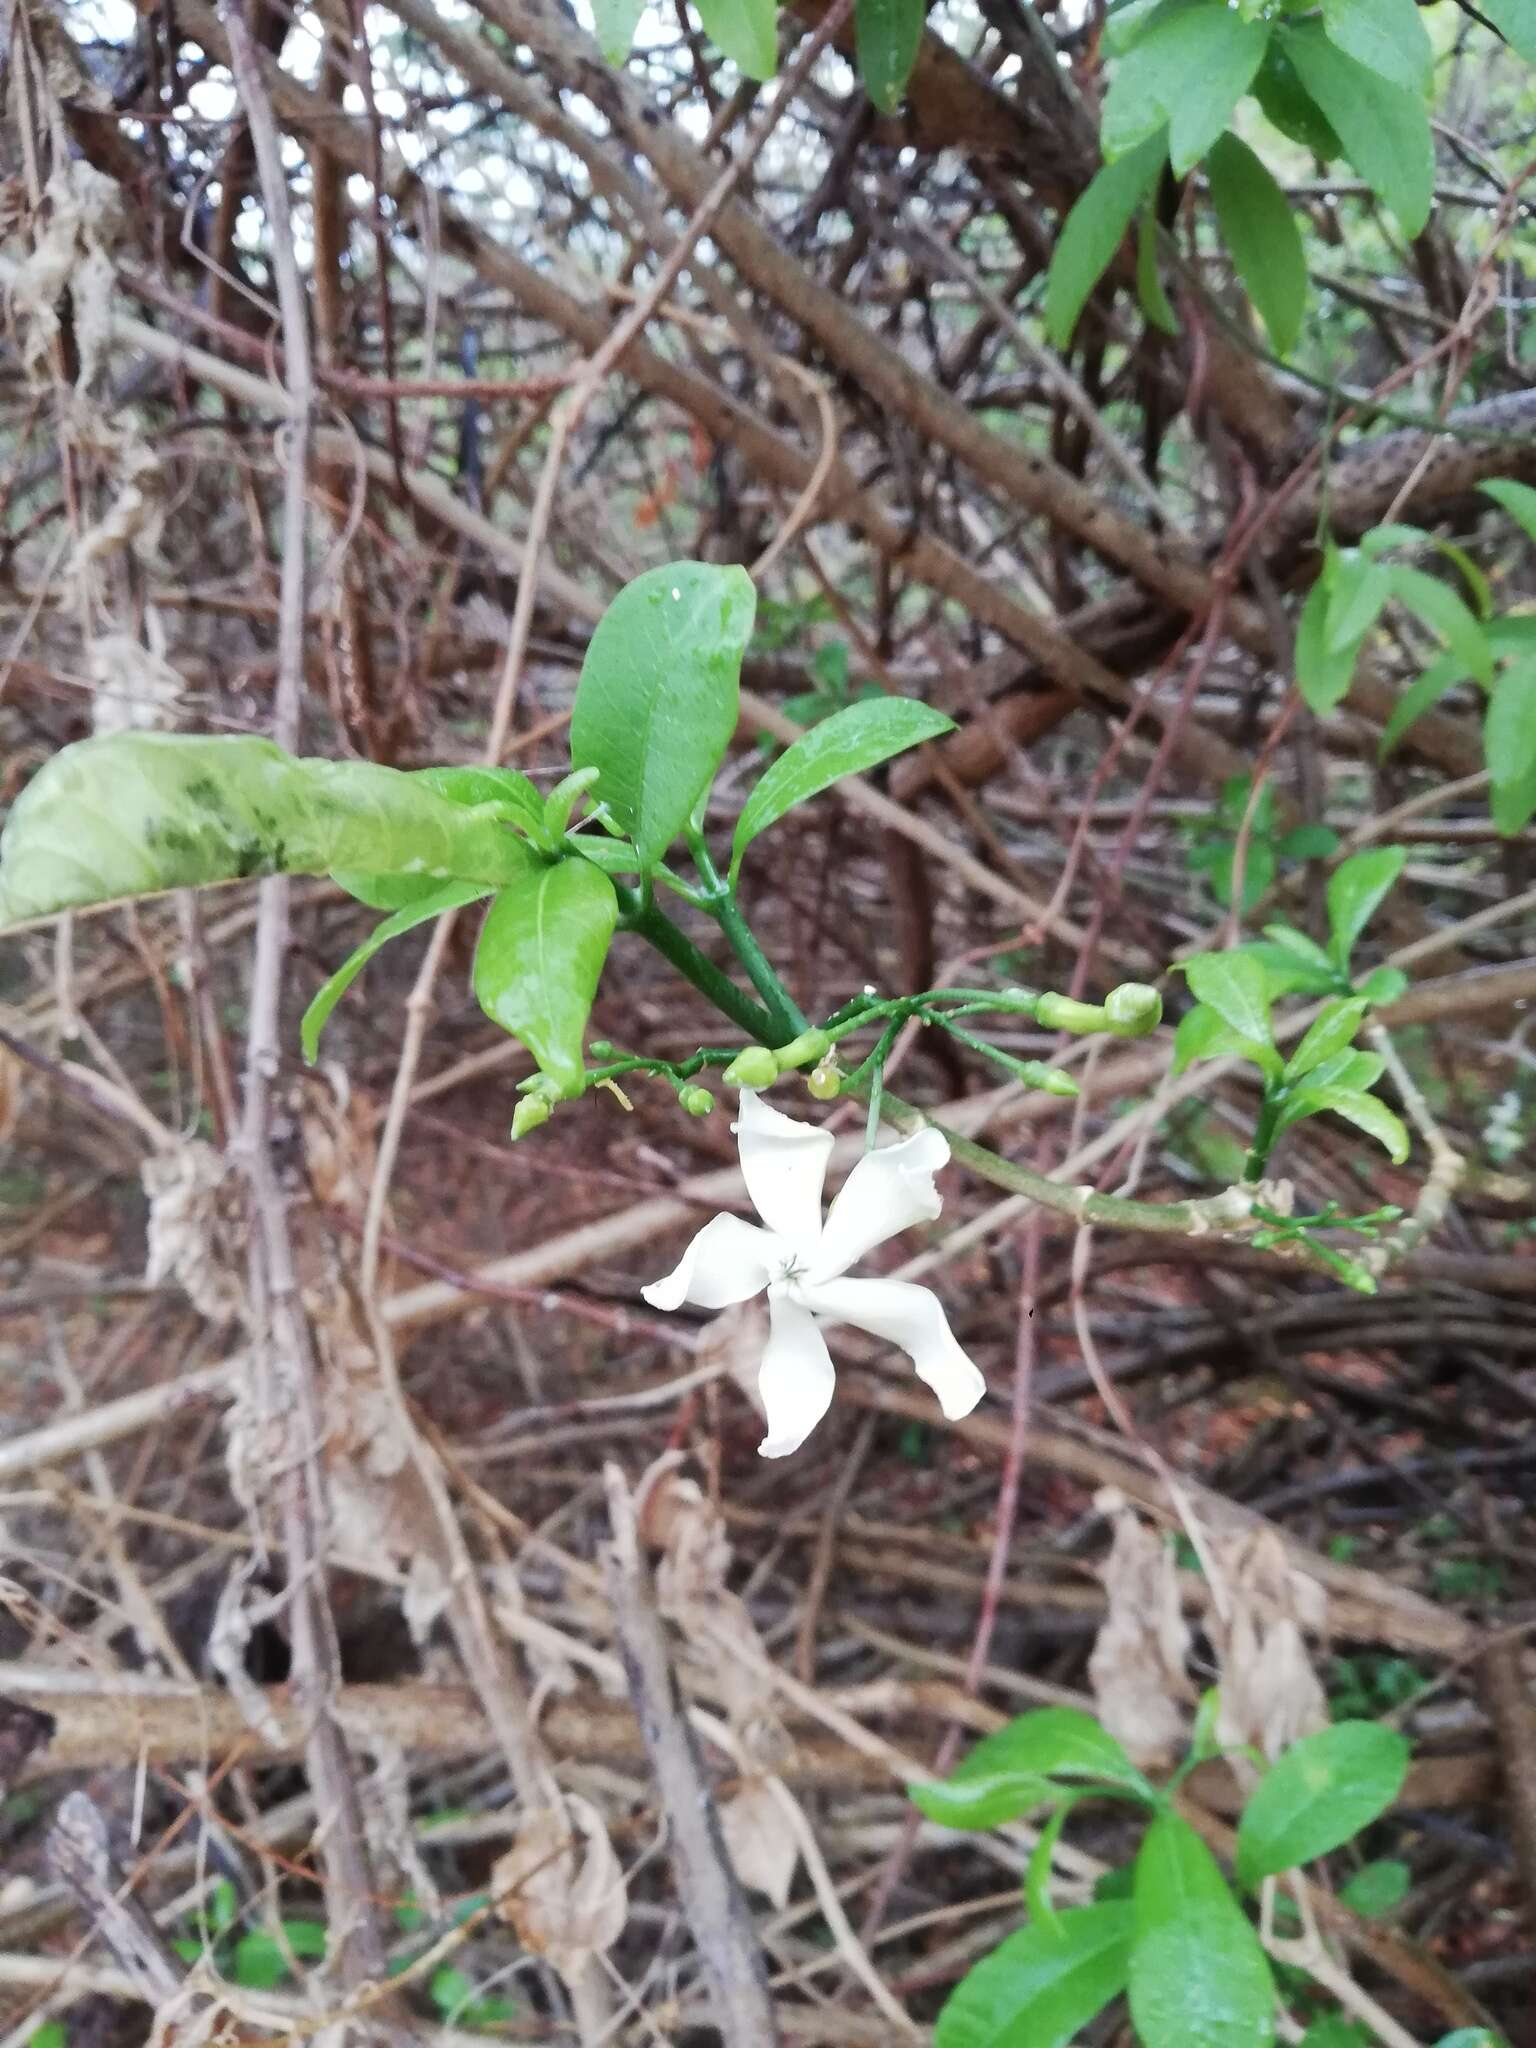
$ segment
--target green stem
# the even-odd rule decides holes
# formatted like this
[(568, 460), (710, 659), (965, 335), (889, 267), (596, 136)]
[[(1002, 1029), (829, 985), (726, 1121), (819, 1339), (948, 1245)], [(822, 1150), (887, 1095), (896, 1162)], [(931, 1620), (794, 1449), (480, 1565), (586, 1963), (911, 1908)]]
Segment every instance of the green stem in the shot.
[(653, 902), (631, 918), (628, 928), (640, 935), (753, 1041), (764, 1043), (793, 1034), (778, 1031), (775, 1017), (755, 1003), (682, 932)]
[(770, 1045), (787, 1041), (809, 1028), (808, 1021), (790, 996), (737, 905), (734, 890), (718, 871), (703, 834), (691, 828), (686, 834), (690, 852), (704, 884), (699, 901), (716, 920), (772, 1018), (774, 1035), (764, 1041)]
[(1261, 1180), (1278, 1133), (1278, 1122), (1284, 1103), (1284, 1092), (1266, 1090), (1253, 1140), (1244, 1168), (1244, 1183), (1255, 1183)]

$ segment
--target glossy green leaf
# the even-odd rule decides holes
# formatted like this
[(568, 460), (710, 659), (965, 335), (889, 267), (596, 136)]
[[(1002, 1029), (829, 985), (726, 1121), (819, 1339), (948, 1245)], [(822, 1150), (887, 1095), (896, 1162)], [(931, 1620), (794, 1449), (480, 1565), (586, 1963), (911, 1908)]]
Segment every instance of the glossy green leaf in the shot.
[(777, 65), (777, 0), (695, 0), (698, 15), (707, 35), (747, 78), (762, 81), (774, 76)]
[(435, 895), (444, 886), (440, 879), (433, 876), (380, 874), (333, 870), (329, 878), (347, 894), (373, 909), (389, 911), (401, 910)]
[(1151, 136), (1137, 148), (1105, 165), (1087, 186), (1066, 219), (1050, 262), (1044, 304), (1046, 334), (1056, 348), (1066, 349), (1088, 297), (1113, 260), (1140, 205), (1155, 184), (1167, 155), (1163, 136)]
[(859, 76), (872, 103), (883, 113), (892, 114), (899, 108), (920, 48), (925, 24), (927, 0), (855, 0), (855, 45)]
[(635, 32), (645, 9), (646, 0), (592, 0), (594, 24), (600, 49), (606, 62), (616, 66), (624, 63), (632, 48)]
[(1397, 219), (1404, 232), (1415, 237), (1426, 225), (1433, 199), (1434, 163), (1431, 131), (1424, 98), (1382, 78), (1331, 43), (1319, 22), (1304, 21), (1284, 24), (1277, 33), (1301, 83), (1334, 132), (1350, 162)]
[(1375, 2036), (1362, 2026), (1336, 2015), (1328, 2015), (1308, 2028), (1298, 2044), (1298, 2048), (1374, 2048)]
[(1455, 654), (1446, 653), (1432, 663), (1400, 697), (1384, 728), (1378, 751), (1380, 758), (1385, 759), (1412, 725), (1452, 690), (1469, 677), (1469, 671)]
[(1264, 1047), (1274, 1043), (1265, 975), (1259, 963), (1240, 951), (1195, 956), (1185, 963), (1186, 979), (1197, 1000), (1217, 1013), (1236, 1035)]
[(1109, 0), (1103, 37), (1104, 45), (1111, 54), (1120, 55), (1132, 48), (1148, 31), (1158, 13), (1190, 4), (1190, 0)]
[(1182, 1073), (1197, 1060), (1230, 1057), (1243, 1058), (1269, 1074), (1278, 1074), (1282, 1062), (1273, 1048), (1237, 1033), (1212, 1009), (1197, 1003), (1180, 1020), (1175, 1032), (1172, 1069), (1175, 1075)]
[(1205, 1844), (1182, 1817), (1166, 1811), (1149, 1826), (1136, 1861), (1133, 1903), (1135, 1927), (1128, 1981), (1131, 2013), (1142, 2048), (1267, 2048), (1274, 2038), (1275, 1990), (1262, 1946)]
[(1341, 1888), (1340, 1895), (1346, 1906), (1368, 1918), (1381, 1917), (1394, 1911), (1407, 1899), (1412, 1885), (1412, 1874), (1408, 1865), (1397, 1859), (1380, 1859), (1365, 1865), (1353, 1874)]
[(1433, 49), (1414, 0), (1323, 0), (1322, 17), (1326, 34), (1335, 45), (1378, 76), (1421, 96), (1428, 89), (1433, 69)]
[(1330, 876), (1325, 897), (1330, 930), (1330, 957), (1341, 970), (1347, 969), (1353, 949), (1360, 935), (1402, 873), (1407, 860), (1407, 849), (1400, 847), (1374, 847), (1349, 856)]
[(584, 1039), (591, 1007), (617, 919), (617, 901), (611, 880), (588, 861), (572, 858), (541, 870), (531, 881), (498, 895), (486, 916), (474, 960), (474, 989), (481, 1006), (495, 1022), (528, 1047), (540, 1069), (568, 1096), (580, 1093), (584, 1075)]
[(793, 808), (826, 790), (847, 775), (865, 772), (895, 755), (953, 729), (953, 720), (929, 706), (911, 699), (886, 696), (848, 706), (805, 732), (776, 759), (752, 789), (739, 816), (733, 842), (733, 878), (750, 843)]
[(452, 801), (467, 806), (498, 806), (502, 815), (519, 830), (537, 839), (545, 804), (531, 778), (517, 770), (473, 764), (438, 764), (415, 772), (416, 779)]
[[(1332, 962), (1325, 948), (1305, 932), (1293, 926), (1277, 922), (1263, 927), (1266, 939), (1330, 978), (1323, 985), (1324, 990), (1332, 987), (1334, 971)], [(1271, 995), (1278, 992), (1271, 987)]]
[(1383, 966), (1374, 970), (1360, 986), (1360, 991), (1374, 1007), (1394, 1003), (1410, 986), (1410, 977), (1399, 968)]
[(1521, 829), (1530, 813), (1526, 809), (1526, 792), (1536, 774), (1536, 658), (1527, 658), (1508, 667), (1498, 678), (1487, 706), (1484, 728), (1485, 751), (1492, 784), (1492, 810), (1499, 829), (1506, 833)]
[(1480, 622), (1455, 591), (1428, 573), (1400, 563), (1387, 567), (1394, 597), (1414, 612), (1476, 678), (1488, 685), (1492, 678), (1492, 652)]
[[(1482, 493), (1497, 502), (1516, 522), (1532, 541), (1536, 543), (1536, 488), (1513, 480), (1495, 479), (1480, 486)], [(1531, 21), (1536, 26), (1536, 12), (1532, 12)]]
[(946, 1826), (969, 1829), (994, 1827), (1060, 1795), (1061, 1787), (1052, 1780), (1091, 1781), (1117, 1786), (1149, 1801), (1153, 1795), (1147, 1780), (1131, 1763), (1122, 1746), (1089, 1715), (1070, 1708), (1045, 1708), (1020, 1716), (974, 1745), (946, 1781), (908, 1786), (909, 1796), (926, 1816)]
[(1344, 1048), (1319, 1063), (1307, 1077), (1307, 1091), (1335, 1088), (1361, 1093), (1369, 1091), (1379, 1079), (1384, 1069), (1384, 1059), (1378, 1054)]
[(1300, 1090), (1290, 1099), (1281, 1115), (1279, 1127), (1283, 1129), (1310, 1116), (1325, 1113), (1336, 1114), (1380, 1143), (1397, 1165), (1404, 1164), (1409, 1155), (1410, 1143), (1407, 1129), (1401, 1118), (1374, 1095), (1336, 1085), (1320, 1085), (1315, 1078), (1304, 1090)]
[(1350, 1046), (1359, 1029), (1368, 1005), (1362, 996), (1328, 1003), (1306, 1032), (1296, 1051), (1285, 1064), (1284, 1079), (1294, 1081), (1310, 1073)]
[(1309, 591), (1298, 619), (1294, 654), (1296, 683), (1306, 704), (1321, 717), (1345, 698), (1352, 683), (1360, 649), (1360, 641), (1337, 649), (1329, 647), (1329, 618), (1332, 600), (1332, 576), (1325, 570)]
[(1478, 0), (1478, 12), (1494, 25), (1514, 49), (1531, 63), (1536, 64), (1536, 16), (1528, 0)]
[(1307, 1864), (1348, 1842), (1390, 1807), (1406, 1777), (1411, 1746), (1399, 1732), (1376, 1721), (1341, 1721), (1293, 1744), (1264, 1776), (1244, 1810), (1238, 1828), (1237, 1869), (1244, 1884), (1255, 1885), (1264, 1878)]
[[(480, 899), (490, 892), (482, 884), (451, 882), (435, 885), (431, 894), (403, 907), (374, 929), (322, 986), (306, 1010), (301, 1023), (301, 1041), (305, 1062), (313, 1064), (317, 1057), (320, 1035), (339, 1001), (373, 956), (394, 939), (447, 911)], [(530, 851), (526, 856), (530, 875), (537, 863)]]
[(1008, 1936), (960, 1981), (941, 2011), (934, 2034), (934, 2048), (1067, 2048), (1097, 2014), (1124, 1989), (1129, 1963), (1133, 1909), (1124, 1902), (1089, 1905), (1056, 1915), (1049, 1923), (1031, 1924)]
[(1246, 19), (1219, 0), (1177, 0), (1163, 9), (1115, 66), (1101, 117), (1101, 145), (1107, 158), (1118, 158), (1167, 125), (1169, 159), (1177, 176), (1185, 176), (1225, 131), (1235, 107), (1259, 68), (1271, 33), (1267, 21)]
[(709, 787), (737, 724), (741, 662), (752, 630), (756, 594), (744, 569), (681, 561), (646, 572), (626, 586), (612, 602), (592, 635), (583, 664), (571, 722), (572, 766), (599, 769), (598, 792), (615, 820), (634, 842), (645, 872), (657, 865)]
[[(1288, 994), (1328, 994), (1338, 989), (1339, 975), (1330, 963), (1320, 964), (1308, 953), (1301, 952), (1291, 945), (1271, 938), (1264, 941), (1252, 942), (1243, 949), (1259, 962), (1264, 970), (1267, 990), (1272, 1000)], [(1272, 933), (1284, 927), (1266, 927), (1266, 931)]]
[(1053, 1858), (1066, 1824), (1079, 1800), (1090, 1793), (1074, 1795), (1063, 1799), (1043, 1824), (1026, 1866), (1023, 1889), (1027, 1909), (1032, 1921), (1045, 1925), (1059, 1920), (1052, 1897)]
[(1291, 206), (1263, 161), (1237, 135), (1224, 134), (1211, 151), (1208, 166), (1211, 194), (1223, 239), (1232, 256), (1237, 275), (1264, 324), (1276, 352), (1286, 356), (1297, 343), (1308, 296), (1308, 279), (1302, 241)]
[(442, 797), (419, 776), (369, 763), (293, 758), (263, 738), (124, 733), (79, 741), (51, 758), (17, 798), (0, 839), (0, 926), (97, 902), (256, 875), (339, 871), (365, 877), (404, 876), (508, 885), (526, 870), (527, 850), (492, 806), (465, 806)]

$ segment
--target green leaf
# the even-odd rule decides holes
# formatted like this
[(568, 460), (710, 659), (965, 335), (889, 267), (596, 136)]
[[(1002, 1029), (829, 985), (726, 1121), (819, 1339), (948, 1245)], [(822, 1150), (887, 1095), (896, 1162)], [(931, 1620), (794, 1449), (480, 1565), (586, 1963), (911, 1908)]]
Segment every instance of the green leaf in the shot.
[(1374, 625), (1393, 590), (1389, 570), (1355, 550), (1339, 551), (1331, 587), (1326, 632), (1326, 647), (1331, 654), (1360, 644)]
[(934, 2034), (934, 2048), (1068, 2048), (1098, 2012), (1124, 1989), (1129, 1963), (1133, 1909), (1124, 1902), (1084, 1906), (1055, 1916), (1051, 1922), (1027, 1926), (1008, 1936), (960, 1981), (941, 2011)]
[(1024, 1882), (1024, 1893), (1027, 1909), (1032, 1920), (1044, 1925), (1059, 1921), (1051, 1896), (1052, 1866), (1054, 1854), (1065, 1826), (1079, 1800), (1090, 1793), (1064, 1798), (1042, 1826), (1026, 1867)]
[[(1310, 955), (1300, 953), (1288, 944), (1261, 941), (1248, 944), (1243, 950), (1259, 962), (1264, 971), (1267, 991), (1272, 1000), (1292, 993), (1321, 994), (1333, 993), (1338, 987), (1340, 977), (1331, 964), (1320, 967)], [(1285, 927), (1265, 927), (1272, 932)]]
[(1294, 655), (1297, 685), (1306, 704), (1321, 717), (1336, 706), (1347, 694), (1354, 677), (1361, 642), (1335, 649), (1328, 647), (1328, 629), (1332, 598), (1332, 567), (1333, 557), (1306, 596), (1298, 619)]
[(1060, 1795), (1052, 1779), (1089, 1780), (1119, 1787), (1149, 1802), (1154, 1796), (1146, 1778), (1132, 1765), (1123, 1748), (1091, 1716), (1074, 1709), (1046, 1708), (1025, 1714), (976, 1744), (944, 1782), (908, 1785), (909, 1796), (927, 1817), (952, 1828), (973, 1829), (994, 1827)]
[(756, 594), (744, 569), (683, 561), (646, 572), (627, 585), (612, 602), (592, 635), (583, 664), (571, 722), (572, 766), (599, 769), (598, 791), (615, 819), (634, 841), (644, 872), (654, 868), (706, 793), (734, 732), (738, 713), (740, 664), (752, 631)]
[(1179, 1020), (1174, 1039), (1173, 1074), (1180, 1074), (1198, 1059), (1238, 1057), (1257, 1065), (1268, 1074), (1278, 1074), (1282, 1063), (1273, 1048), (1234, 1032), (1213, 1009), (1197, 1003)]
[(1225, 131), (1233, 111), (1260, 66), (1271, 33), (1267, 21), (1246, 20), (1219, 0), (1191, 0), (1165, 8), (1117, 63), (1102, 109), (1101, 145), (1107, 158), (1117, 158), (1168, 125), (1168, 156), (1176, 176), (1185, 176)]
[(636, 29), (645, 9), (646, 0), (592, 0), (595, 30), (600, 49), (605, 61), (614, 66), (622, 65), (630, 53)]
[(1317, 1860), (1354, 1837), (1389, 1808), (1403, 1786), (1411, 1746), (1399, 1732), (1375, 1721), (1341, 1721), (1293, 1744), (1263, 1778), (1243, 1812), (1238, 1828), (1237, 1870), (1246, 1885)]
[(1410, 727), (1461, 682), (1467, 679), (1469, 672), (1456, 655), (1448, 653), (1438, 658), (1403, 694), (1395, 706), (1384, 728), (1377, 756), (1384, 760)]
[(1398, 1116), (1376, 1097), (1362, 1091), (1333, 1085), (1319, 1085), (1315, 1082), (1287, 1103), (1279, 1121), (1281, 1130), (1312, 1115), (1330, 1112), (1340, 1116), (1379, 1142), (1397, 1165), (1403, 1164), (1409, 1155), (1410, 1142), (1406, 1126)]
[(1325, 32), (1336, 46), (1378, 76), (1417, 94), (1423, 95), (1430, 85), (1434, 60), (1433, 49), (1414, 0), (1323, 0), (1322, 15)]
[(1307, 149), (1326, 163), (1342, 153), (1338, 135), (1303, 85), (1281, 38), (1273, 36), (1251, 91), (1267, 119), (1283, 135)]
[(1305, 823), (1292, 829), (1278, 843), (1278, 852), (1287, 859), (1306, 860), (1325, 858), (1335, 851), (1339, 843), (1338, 836), (1330, 827), (1317, 823)]
[(1044, 319), (1047, 336), (1058, 349), (1066, 349), (1089, 295), (1114, 258), (1134, 215), (1158, 178), (1166, 156), (1165, 140), (1159, 133), (1102, 168), (1085, 189), (1065, 221), (1050, 263), (1044, 302)]
[(855, 0), (855, 43), (858, 71), (868, 96), (878, 110), (892, 115), (901, 103), (920, 48), (925, 24), (927, 0)]
[(1226, 134), (1211, 149), (1208, 166), (1211, 194), (1223, 239), (1233, 259), (1238, 276), (1265, 325), (1276, 353), (1285, 356), (1297, 345), (1308, 294), (1307, 268), (1301, 238), (1290, 204), (1262, 160), (1236, 135)]
[(1384, 1069), (1384, 1061), (1379, 1054), (1344, 1049), (1319, 1063), (1307, 1078), (1307, 1092), (1336, 1088), (1351, 1092), (1365, 1093), (1374, 1087)]
[(1159, 264), (1159, 227), (1154, 210), (1149, 206), (1144, 206), (1139, 219), (1137, 234), (1137, 290), (1142, 312), (1152, 326), (1169, 335), (1175, 335), (1180, 331), (1178, 319), (1162, 282)]
[[(1478, 11), (1497, 28), (1515, 50), (1536, 65), (1536, 19), (1528, 0), (1479, 0)], [(1441, 2043), (1441, 2048), (1450, 2048), (1448, 2043)]]
[(1333, 873), (1327, 885), (1326, 902), (1331, 937), (1329, 955), (1340, 971), (1347, 969), (1357, 939), (1401, 874), (1407, 860), (1407, 849), (1400, 847), (1368, 848), (1347, 858)]
[(696, 0), (698, 16), (708, 36), (745, 76), (761, 82), (773, 76), (777, 67), (776, 0)]
[(1194, 956), (1183, 965), (1187, 981), (1198, 1001), (1216, 1012), (1235, 1034), (1262, 1046), (1272, 1046), (1273, 1035), (1265, 977), (1261, 965), (1242, 952), (1230, 952)]
[(1135, 1930), (1129, 1974), (1130, 2010), (1142, 2048), (1267, 2048), (1274, 2037), (1275, 1992), (1264, 1951), (1208, 1849), (1190, 1826), (1175, 1813), (1165, 1811), (1148, 1829), (1136, 1862), (1134, 1900)]
[(347, 894), (373, 909), (391, 911), (403, 909), (436, 894), (443, 886), (441, 880), (432, 876), (412, 875), (372, 874), (349, 871), (332, 871), (330, 879)]
[(1373, 2048), (1375, 2037), (1360, 2025), (1336, 2015), (1329, 2015), (1311, 2025), (1301, 2038), (1298, 2048)]
[(295, 1955), (306, 1960), (321, 1960), (327, 1952), (329, 1932), (326, 1922), (304, 1918), (285, 1918), (280, 1923), (284, 1939)]
[(1359, 1029), (1368, 1005), (1365, 998), (1357, 996), (1328, 1004), (1310, 1027), (1284, 1069), (1284, 1079), (1293, 1081), (1307, 1075), (1350, 1046)]
[[(1532, 541), (1536, 543), (1536, 488), (1512, 480), (1496, 479), (1480, 485), (1481, 491), (1500, 505), (1517, 523)], [(1536, 14), (1530, 14), (1529, 19), (1536, 38)]]
[(583, 1044), (588, 1018), (617, 918), (617, 901), (611, 880), (585, 859), (568, 859), (540, 871), (532, 881), (498, 895), (486, 915), (474, 961), (474, 993), (489, 1017), (528, 1048), (540, 1069), (569, 1097), (580, 1092), (584, 1076)]
[(1481, 624), (1457, 593), (1435, 578), (1406, 564), (1396, 563), (1386, 568), (1395, 598), (1414, 612), (1445, 644), (1469, 672), (1486, 685), (1491, 683), (1493, 670), (1491, 650)]
[(465, 806), (442, 797), (419, 776), (369, 763), (294, 758), (264, 739), (125, 732), (81, 741), (52, 756), (17, 798), (0, 839), (0, 926), (93, 903), (256, 875), (348, 873), (464, 880), (505, 887), (525, 871), (529, 851), (490, 806)]
[(840, 710), (800, 736), (766, 771), (750, 793), (738, 819), (733, 842), (732, 880), (750, 843), (794, 807), (819, 794), (846, 775), (865, 772), (894, 755), (953, 729), (953, 720), (927, 705), (910, 699), (884, 696)]
[(231, 1960), (230, 1973), (235, 1983), (247, 1990), (270, 1990), (286, 1982), (292, 1973), (287, 1955), (273, 1936), (263, 1931), (253, 1930), (241, 1936), (235, 1945)]
[(1527, 789), (1536, 774), (1536, 658), (1510, 665), (1498, 678), (1487, 707), (1484, 726), (1485, 753), (1492, 782), (1492, 811), (1499, 829), (1506, 833), (1521, 829), (1530, 813), (1526, 806)]
[(538, 839), (545, 803), (531, 778), (514, 769), (471, 764), (441, 764), (415, 771), (415, 778), (447, 799), (466, 806), (497, 805), (508, 820), (531, 837)]
[(1410, 1892), (1412, 1880), (1409, 1867), (1398, 1859), (1381, 1859), (1367, 1864), (1351, 1876), (1341, 1889), (1340, 1897), (1351, 1909), (1367, 1918), (1378, 1918), (1392, 1912), (1405, 1901)]
[(1374, 970), (1360, 986), (1360, 992), (1374, 1007), (1394, 1003), (1410, 986), (1409, 976), (1399, 968), (1384, 966)]
[[(1289, 925), (1278, 922), (1264, 926), (1265, 937), (1276, 946), (1328, 977), (1319, 992), (1324, 992), (1333, 987), (1336, 979), (1333, 964), (1327, 951), (1307, 933)], [(1270, 995), (1287, 991), (1277, 991), (1271, 986)]]
[[(27, 2048), (68, 2048), (68, 2033), (64, 2024), (57, 2020), (48, 2020), (36, 2027), (28, 2037)], [(195, 1961), (197, 1951), (191, 1959)]]
[[(317, 1057), (320, 1037), (335, 1007), (365, 966), (382, 947), (421, 924), (449, 910), (477, 900), (490, 893), (482, 884), (452, 882), (434, 885), (432, 894), (404, 907), (375, 928), (321, 987), (305, 1012), (301, 1025), (301, 1041), (305, 1062), (312, 1065)], [(529, 874), (535, 869), (535, 856), (526, 852)]]
[(604, 838), (593, 831), (576, 835), (567, 851), (574, 851), (609, 875), (621, 875), (637, 873), (640, 865), (637, 851), (628, 841)]
[(1317, 22), (1284, 24), (1277, 32), (1303, 86), (1338, 137), (1343, 150), (1360, 175), (1397, 218), (1405, 233), (1415, 237), (1426, 225), (1433, 199), (1434, 163), (1431, 130), (1423, 98), (1385, 80), (1336, 47)]

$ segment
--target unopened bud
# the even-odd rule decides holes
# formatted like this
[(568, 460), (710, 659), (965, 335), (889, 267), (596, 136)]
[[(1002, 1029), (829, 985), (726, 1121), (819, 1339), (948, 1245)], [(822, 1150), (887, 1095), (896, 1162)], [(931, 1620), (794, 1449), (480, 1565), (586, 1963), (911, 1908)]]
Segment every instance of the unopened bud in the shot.
[(518, 1092), (528, 1098), (551, 1104), (564, 1098), (561, 1084), (550, 1075), (540, 1072), (528, 1077), (518, 1084)]
[(1082, 1035), (1103, 1031), (1107, 1025), (1106, 1013), (1099, 1006), (1090, 1005), (1050, 991), (1039, 998), (1035, 1011), (1036, 1022), (1044, 1029)]
[(698, 1117), (707, 1116), (714, 1108), (714, 1096), (706, 1089), (696, 1085), (688, 1085), (679, 1090), (679, 1103), (686, 1113)]
[(819, 1063), (825, 1059), (833, 1043), (829, 1033), (823, 1029), (817, 1028), (806, 1031), (784, 1046), (776, 1049), (774, 1055), (780, 1073)]
[(549, 1121), (552, 1112), (549, 1101), (538, 1095), (528, 1095), (516, 1106), (511, 1128), (511, 1136), (514, 1141), (522, 1138)]
[(615, 1049), (612, 1042), (602, 1039), (596, 1039), (589, 1042), (588, 1051), (594, 1057), (601, 1060), (605, 1060), (613, 1056)]
[(778, 1078), (779, 1069), (774, 1054), (765, 1046), (755, 1045), (744, 1049), (725, 1070), (723, 1080), (728, 1085), (740, 1088), (766, 1089)]
[(843, 1077), (838, 1067), (830, 1060), (823, 1060), (813, 1070), (807, 1079), (808, 1090), (814, 1099), (825, 1102), (835, 1099), (840, 1093)]
[(1127, 983), (1118, 986), (1107, 995), (1103, 1007), (1111, 1031), (1118, 1036), (1138, 1036), (1153, 1031), (1161, 1021), (1163, 1008), (1161, 996), (1155, 988), (1143, 984)]

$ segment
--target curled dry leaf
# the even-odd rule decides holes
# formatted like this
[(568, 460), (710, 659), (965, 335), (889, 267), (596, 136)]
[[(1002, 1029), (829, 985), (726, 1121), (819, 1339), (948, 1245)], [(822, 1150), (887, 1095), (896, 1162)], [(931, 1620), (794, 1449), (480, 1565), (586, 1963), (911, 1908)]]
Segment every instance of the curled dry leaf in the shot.
[(565, 1794), (562, 1806), (549, 1806), (526, 1815), (511, 1846), (492, 1869), (491, 1887), (499, 1914), (529, 1952), (545, 1956), (568, 1977), (593, 1953), (606, 1953), (620, 1937), (627, 1919), (627, 1894), (623, 1874), (600, 1814), (579, 1795)]
[(724, 1841), (732, 1864), (742, 1884), (766, 1896), (779, 1911), (786, 1907), (799, 1857), (799, 1844), (770, 1776), (760, 1775), (748, 1779), (717, 1809)]
[(1157, 1530), (1144, 1524), (1130, 1504), (1111, 1490), (1098, 1503), (1113, 1520), (1113, 1541), (1100, 1573), (1107, 1594), (1107, 1611), (1090, 1660), (1089, 1672), (1100, 1720), (1141, 1767), (1170, 1764), (1183, 1748), (1188, 1708), (1195, 1694), (1185, 1670), (1191, 1639), (1182, 1611), (1177, 1570), (1172, 1549)]
[(211, 1321), (224, 1324), (243, 1314), (246, 1304), (243, 1243), (244, 1231), (239, 1180), (219, 1151), (198, 1139), (146, 1159), (140, 1177), (150, 1203), (145, 1280), (152, 1287), (172, 1280), (181, 1286), (196, 1309)]
[(1300, 1738), (1328, 1725), (1327, 1697), (1310, 1660), (1305, 1634), (1323, 1634), (1327, 1623), (1327, 1594), (1316, 1581), (1292, 1566), (1278, 1533), (1265, 1529), (1217, 1541), (1218, 1561), (1229, 1590), (1230, 1612), (1224, 1621), (1213, 1612), (1207, 1625), (1219, 1659), (1221, 1705), (1217, 1725), (1218, 1740), (1227, 1747), (1253, 1746), (1272, 1759)]

